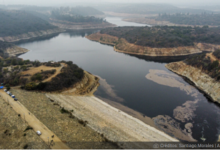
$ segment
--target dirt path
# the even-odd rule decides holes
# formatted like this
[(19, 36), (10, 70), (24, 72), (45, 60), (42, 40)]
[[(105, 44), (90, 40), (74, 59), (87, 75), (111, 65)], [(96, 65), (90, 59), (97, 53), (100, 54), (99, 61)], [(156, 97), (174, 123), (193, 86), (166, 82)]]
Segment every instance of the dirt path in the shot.
[(56, 70), (55, 74), (54, 74), (48, 78), (43, 81), (43, 82), (47, 82), (51, 80), (52, 78), (56, 76), (60, 73), (62, 69), (65, 65), (64, 63), (61, 63), (61, 67), (60, 68)]
[[(20, 114), (21, 118), (25, 120), (29, 125), (30, 126), (32, 127), (35, 132), (39, 130), (40, 132), (41, 130), (42, 135), (40, 136), (44, 142), (49, 144), (50, 142), (50, 148), (55, 149), (70, 149), (51, 131), (41, 122), (31, 113), (18, 101), (14, 101), (14, 99), (12, 98), (6, 93), (2, 90), (0, 90), (0, 94), (6, 102), (8, 102), (15, 111), (19, 114)], [(53, 134), (55, 136), (52, 138)]]
[(220, 64), (220, 60), (216, 58), (213, 54), (214, 53), (207, 53), (206, 56), (208, 56), (211, 60), (212, 62), (218, 60)]

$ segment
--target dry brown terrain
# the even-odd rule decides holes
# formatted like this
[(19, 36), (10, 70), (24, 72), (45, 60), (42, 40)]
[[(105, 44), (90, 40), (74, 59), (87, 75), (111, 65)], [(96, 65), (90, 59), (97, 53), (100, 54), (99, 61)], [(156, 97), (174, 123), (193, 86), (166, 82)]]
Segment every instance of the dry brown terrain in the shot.
[(126, 39), (120, 38), (120, 39), (114, 36), (109, 35), (105, 34), (95, 33), (85, 37), (91, 40), (106, 44), (113, 45), (114, 45), (114, 50), (118, 52), (132, 54), (138, 55), (153, 56), (186, 56), (188, 55), (200, 53), (204, 51), (213, 51), (220, 48), (220, 45), (209, 44), (203, 43), (194, 43), (194, 46), (186, 46), (170, 48), (154, 48), (145, 46), (141, 46), (130, 43), (125, 40)]
[(214, 53), (207, 53), (206, 56), (209, 57), (212, 62), (218, 60), (220, 64), (220, 60), (216, 57), (212, 54)]
[(5, 52), (6, 53), (10, 56), (16, 56), (22, 54), (23, 54), (29, 51), (29, 50), (16, 46), (12, 46), (14, 47), (7, 48)]
[(93, 94), (97, 89), (99, 85), (99, 78), (98, 78), (91, 74), (85, 71), (84, 72), (84, 76), (82, 80), (74, 85), (74, 86), (68, 89), (64, 89), (62, 92), (63, 94), (68, 95), (82, 95), (86, 96), (91, 95), (89, 96), (93, 95)]
[[(52, 102), (51, 100), (46, 97), (44, 93), (34, 92), (28, 92), (23, 90), (17, 89), (12, 89), (11, 91), (27, 109), (39, 119), (48, 129), (52, 131), (69, 147), (73, 149), (85, 148), (93, 148), (97, 149), (101, 148), (102, 149), (109, 148), (114, 149), (118, 147), (114, 144), (107, 142), (106, 143), (106, 138), (96, 132), (89, 127), (87, 126), (85, 122), (79, 120), (75, 117), (69, 113), (64, 113), (66, 112), (61, 113), (61, 108), (56, 102)], [(75, 111), (73, 108), (73, 112)]]
[(33, 129), (26, 130), (28, 126), (28, 125), (13, 109), (1, 96), (0, 98), (0, 149), (25, 149), (23, 148), (32, 149), (49, 149), (50, 147), (37, 135)]
[(31, 127), (32, 127), (35, 132), (40, 131), (41, 131), (42, 135), (41, 133), (40, 137), (45, 143), (51, 143), (50, 146), (50, 148), (55, 149), (69, 149), (59, 138), (35, 117), (34, 114), (30, 113), (30, 111), (25, 108), (19, 101), (14, 101), (14, 99), (5, 92), (2, 89), (0, 92), (1, 97), (7, 102), (8, 102), (10, 106), (14, 109), (16, 113), (21, 115), (19, 116)]
[(182, 61), (178, 62), (176, 62), (167, 64), (166, 67), (170, 70), (178, 74), (187, 78), (194, 83), (196, 87), (203, 91), (208, 95), (209, 95), (214, 102), (220, 103), (220, 82), (217, 81), (204, 72), (202, 70), (192, 66), (188, 65)]

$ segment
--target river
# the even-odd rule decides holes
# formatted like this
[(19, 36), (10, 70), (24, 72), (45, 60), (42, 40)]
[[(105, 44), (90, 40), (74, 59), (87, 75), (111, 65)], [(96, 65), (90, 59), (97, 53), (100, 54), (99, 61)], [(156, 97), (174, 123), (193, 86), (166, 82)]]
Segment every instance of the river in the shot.
[[(112, 46), (100, 44), (100, 43), (91, 41), (85, 38), (85, 35), (98, 31), (95, 30), (91, 31), (75, 31), (64, 33), (45, 39), (21, 43), (18, 45), (31, 51), (18, 57), (25, 59), (44, 61), (62, 61), (60, 60), (72, 61), (85, 70), (100, 77), (100, 85), (98, 89), (95, 93), (97, 97), (110, 100), (119, 103), (140, 113), (154, 119), (155, 124), (162, 130), (173, 136), (177, 136), (166, 129), (170, 127), (175, 133), (178, 129), (183, 134), (191, 133), (184, 128), (189, 123), (193, 125), (192, 130), (192, 137), (198, 141), (213, 142), (218, 140), (220, 125), (220, 114), (219, 107), (213, 103), (208, 101), (197, 89), (191, 86), (180, 77), (171, 72), (165, 68), (165, 63), (150, 60), (116, 52), (114, 51)], [(145, 26), (147, 25), (127, 22), (122, 21), (120, 18), (112, 18), (108, 17), (106, 20), (119, 26)], [(163, 124), (157, 120), (158, 115), (162, 115), (167, 118), (171, 118), (172, 122), (162, 120)], [(179, 139), (184, 140), (179, 137)]]

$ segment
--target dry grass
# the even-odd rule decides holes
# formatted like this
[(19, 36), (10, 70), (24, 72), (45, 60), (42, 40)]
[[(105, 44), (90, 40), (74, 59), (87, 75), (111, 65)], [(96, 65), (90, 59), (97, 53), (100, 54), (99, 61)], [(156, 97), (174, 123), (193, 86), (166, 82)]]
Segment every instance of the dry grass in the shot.
[[(62, 109), (58, 104), (54, 102), (49, 100), (45, 95), (45, 94), (37, 92), (30, 92), (22, 90), (16, 89), (12, 89), (11, 92), (16, 95), (16, 96), (22, 104), (34, 114), (37, 118), (60, 138), (68, 146), (72, 149), (86, 149), (90, 148), (99, 149), (104, 149), (109, 148), (113, 149), (117, 148), (116, 146), (111, 144), (111, 143), (104, 142), (104, 138), (99, 134), (87, 126), (88, 125), (84, 126), (83, 124), (79, 123), (78, 119), (74, 117), (67, 113), (61, 113), (60, 109)], [(74, 109), (73, 112), (75, 111)]]
[(39, 72), (41, 72), (42, 69), (44, 71), (51, 70), (55, 69), (57, 73), (58, 70), (59, 72), (60, 67), (49, 67), (42, 65), (43, 66), (35, 67), (31, 67), (29, 70), (22, 72), (22, 75), (28, 74), (33, 75)]
[(1, 96), (0, 98), (0, 139), (1, 143), (0, 145), (0, 149), (21, 149), (25, 148), (30, 149), (49, 149), (49, 146), (32, 130), (26, 130), (28, 126), (18, 115), (10, 106), (10, 105), (3, 100)]
[(38, 67), (32, 67), (28, 69), (30, 70), (24, 71), (20, 74), (25, 75), (27, 75), (25, 74), (31, 75), (27, 77), (29, 78), (33, 75), (37, 73), (40, 73), (43, 69), (43, 71), (54, 70), (55, 68), (56, 72), (48, 78), (44, 80), (43, 81), (43, 82), (47, 82), (51, 80), (52, 78), (56, 76), (60, 73), (62, 68), (66, 66), (67, 65), (63, 63), (62, 62), (60, 67), (50, 67), (42, 65)]

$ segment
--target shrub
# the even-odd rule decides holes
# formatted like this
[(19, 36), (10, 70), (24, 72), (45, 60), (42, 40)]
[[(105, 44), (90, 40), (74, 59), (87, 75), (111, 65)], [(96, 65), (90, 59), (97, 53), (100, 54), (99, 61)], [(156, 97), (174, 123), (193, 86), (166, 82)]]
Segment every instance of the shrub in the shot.
[(37, 80), (40, 81), (41, 81), (43, 77), (41, 77), (43, 76), (39, 73), (36, 74), (31, 77), (32, 82), (33, 81)]
[(36, 88), (36, 83), (32, 82), (28, 83), (27, 83), (24, 88), (27, 90), (35, 90)]
[(45, 86), (46, 88), (47, 83), (40, 82), (37, 86), (36, 88), (39, 90), (44, 90)]
[(64, 113), (68, 113), (70, 112), (63, 108), (59, 111), (63, 114)]
[(217, 60), (213, 62), (210, 66), (209, 70), (211, 70), (218, 67), (219, 65), (219, 61)]

